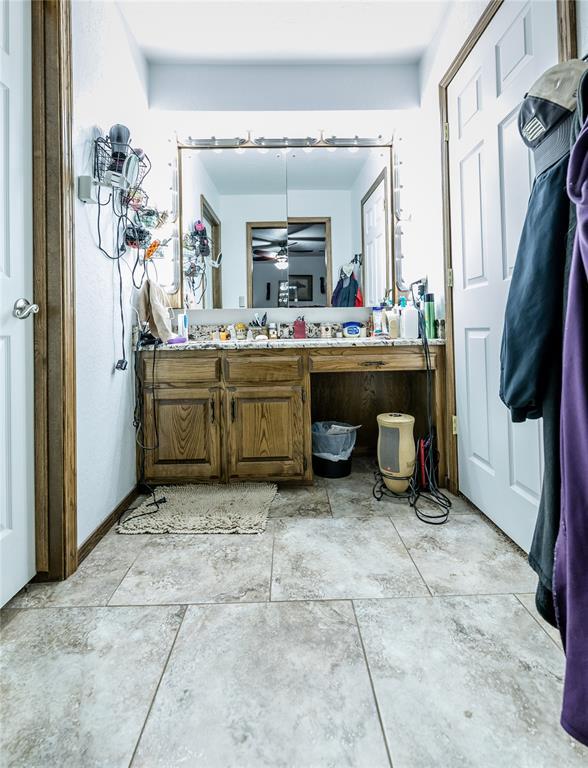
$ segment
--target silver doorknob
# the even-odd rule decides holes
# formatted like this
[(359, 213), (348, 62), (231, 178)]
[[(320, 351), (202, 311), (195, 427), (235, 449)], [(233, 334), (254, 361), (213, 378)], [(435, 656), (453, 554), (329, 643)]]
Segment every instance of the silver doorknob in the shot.
[(13, 315), (18, 319), (26, 319), (31, 313), (35, 314), (39, 312), (39, 307), (36, 303), (31, 304), (26, 298), (20, 298), (15, 302), (13, 310)]

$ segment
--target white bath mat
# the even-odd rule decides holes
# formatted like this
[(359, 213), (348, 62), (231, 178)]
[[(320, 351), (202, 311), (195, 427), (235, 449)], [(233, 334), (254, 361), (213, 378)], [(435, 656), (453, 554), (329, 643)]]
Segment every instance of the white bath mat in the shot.
[(240, 483), (228, 485), (193, 485), (161, 486), (156, 489), (156, 498), (166, 497), (166, 502), (155, 508), (152, 496), (129, 513), (118, 525), (117, 532), (123, 534), (227, 534), (252, 534), (265, 532), (270, 505), (277, 492), (277, 485), (268, 483)]

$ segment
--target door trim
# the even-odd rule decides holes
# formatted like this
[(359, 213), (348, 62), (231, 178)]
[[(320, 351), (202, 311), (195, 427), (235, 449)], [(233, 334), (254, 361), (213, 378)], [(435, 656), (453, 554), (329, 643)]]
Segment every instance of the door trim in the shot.
[(395, 277), (393, 273), (394, 259), (390, 249), (390, 243), (389, 220), (393, 214), (390, 208), (388, 176), (388, 170), (385, 166), (373, 182), (361, 200), (360, 206), (361, 228), (361, 247), (362, 251), (361, 260), (361, 273), (363, 289), (365, 293), (365, 242), (364, 209), (365, 205), (381, 183), (384, 182), (385, 220), (385, 239), (386, 261), (386, 294), (391, 289), (396, 290)]
[[(456, 401), (453, 301), (453, 291), (448, 278), (452, 267), (449, 162), (448, 111), (448, 87), (503, 4), (504, 0), (490, 0), (483, 13), (453, 60), (439, 84), (440, 126), (442, 170), (442, 202), (446, 321), (446, 410), (448, 418), (457, 413)], [(564, 61), (577, 55), (576, 0), (556, 0), (557, 6), (558, 40), (559, 60)], [(451, 434), (447, 429), (446, 446), (447, 465), (448, 469), (447, 486), (451, 492), (457, 493), (459, 489), (457, 446), (457, 436)]]
[[(207, 219), (211, 221), (212, 225), (212, 230), (210, 234), (210, 238), (215, 248), (212, 258), (217, 260), (219, 253), (222, 253), (222, 225), (220, 219), (204, 195), (200, 194), (201, 214), (201, 220)], [(213, 309), (222, 309), (222, 262), (219, 268), (212, 268), (212, 295)]]
[(32, 1), (33, 176), (33, 299), (41, 308), (34, 321), (35, 459), (35, 528), (37, 578), (41, 580), (63, 580), (77, 569), (76, 402), (74, 226), (74, 181), (72, 147), (71, 3), (67, 0)]

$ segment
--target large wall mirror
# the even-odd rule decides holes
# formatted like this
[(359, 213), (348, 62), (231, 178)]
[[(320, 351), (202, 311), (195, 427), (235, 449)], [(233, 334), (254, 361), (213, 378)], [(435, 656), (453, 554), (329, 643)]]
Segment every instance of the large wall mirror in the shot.
[(391, 145), (378, 146), (294, 147), (287, 146), (199, 147), (180, 145), (179, 149), (181, 296), (182, 305), (190, 309), (237, 308), (295, 308), (374, 305), (381, 302), (394, 285), (394, 275), (391, 170)]

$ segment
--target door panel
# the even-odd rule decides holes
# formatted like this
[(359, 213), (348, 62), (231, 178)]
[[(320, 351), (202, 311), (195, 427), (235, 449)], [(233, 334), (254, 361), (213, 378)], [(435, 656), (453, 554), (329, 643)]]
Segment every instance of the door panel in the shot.
[(228, 461), (230, 477), (238, 478), (249, 477), (302, 477), (304, 472), (303, 427), (303, 411), (302, 388), (298, 386), (275, 386), (277, 387), (253, 388), (248, 387), (228, 389), (226, 393), (227, 422), (229, 426)]
[(540, 496), (542, 468), (541, 427), (538, 423), (511, 424), (509, 414), (499, 399), (500, 345), (508, 290), (533, 177), (532, 157), (518, 134), (517, 119), (521, 99), (535, 80), (558, 60), (556, 2), (528, 3), (506, 0), (448, 88), (452, 260), (455, 274), (453, 299), (458, 430), (459, 489), (526, 551), (530, 546)]
[(145, 434), (146, 438), (145, 463), (145, 472), (147, 480), (158, 481), (186, 478), (219, 479), (221, 471), (220, 442), (220, 392), (218, 388), (162, 389), (145, 393)]
[(386, 190), (386, 178), (383, 178), (367, 199), (363, 202), (362, 209), (362, 232), (364, 260), (364, 274), (365, 278), (364, 295), (364, 301), (366, 306), (379, 303), (384, 295), (387, 285), (387, 275)]
[(33, 315), (21, 321), (11, 314), (15, 301), (22, 297), (32, 301), (32, 243), (31, 220), (32, 192), (31, 49), (31, 25), (30, 2), (8, 2), (0, 0), (0, 606), (4, 603), (35, 575), (33, 404)]
[(518, 105), (498, 126), (501, 217), (502, 251), (503, 261), (503, 279), (510, 279), (514, 266), (519, 240), (527, 209), (527, 203), (531, 190), (533, 175), (533, 164), (531, 152), (521, 139), (518, 129)]

